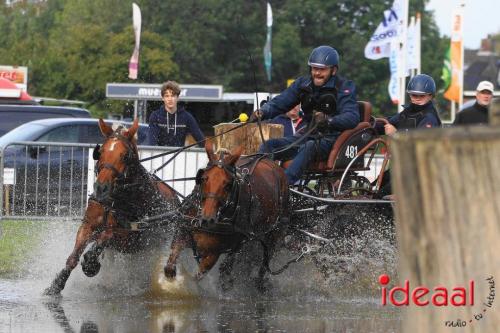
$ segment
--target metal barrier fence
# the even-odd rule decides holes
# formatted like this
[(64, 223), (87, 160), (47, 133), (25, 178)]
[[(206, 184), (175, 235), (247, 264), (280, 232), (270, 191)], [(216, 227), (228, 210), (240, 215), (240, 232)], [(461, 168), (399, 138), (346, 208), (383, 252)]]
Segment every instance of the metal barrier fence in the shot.
[[(0, 219), (51, 219), (55, 217), (71, 219), (81, 218), (85, 212), (88, 197), (93, 191), (93, 185), (95, 181), (94, 162), (92, 158), (93, 144), (81, 144), (34, 142), (15, 142), (0, 150)], [(198, 169), (206, 165), (207, 159), (205, 151), (199, 148), (192, 148), (181, 153), (164, 168), (155, 173), (162, 179), (172, 179), (194, 177)], [(177, 148), (140, 146), (139, 149), (140, 159), (160, 153), (173, 150)], [(194, 186), (194, 181), (169, 181), (168, 184), (172, 186), (180, 193), (184, 195), (189, 194)], [(168, 155), (142, 163), (148, 171), (152, 171), (159, 167), (173, 155)]]
[[(88, 197), (93, 191), (93, 186), (95, 181), (94, 162), (92, 158), (93, 144), (81, 144), (34, 142), (15, 142), (0, 150), (0, 219), (51, 219), (55, 217), (69, 219), (81, 218), (85, 212)], [(195, 186), (195, 181), (173, 181), (181, 178), (194, 177), (199, 168), (206, 166), (207, 162), (207, 156), (203, 148), (191, 148), (181, 153), (165, 167), (156, 173), (162, 180), (171, 180), (166, 182), (183, 195), (189, 194)], [(164, 152), (171, 151), (177, 148), (140, 146), (139, 151), (141, 159)], [(167, 155), (143, 163), (144, 167), (151, 172), (165, 163), (173, 155)], [(372, 164), (372, 170), (361, 173), (371, 181), (374, 180), (381, 167), (381, 157), (377, 155)]]

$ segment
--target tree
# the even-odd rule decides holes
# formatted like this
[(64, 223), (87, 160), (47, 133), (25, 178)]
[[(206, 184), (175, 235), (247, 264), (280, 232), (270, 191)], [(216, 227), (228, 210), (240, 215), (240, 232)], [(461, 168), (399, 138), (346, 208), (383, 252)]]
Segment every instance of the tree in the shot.
[[(203, 84), (223, 84), (225, 91), (280, 91), (286, 87), (286, 80), (308, 73), (307, 58), (313, 48), (323, 44), (335, 46), (341, 55), (339, 74), (355, 81), (359, 99), (370, 100), (377, 112), (392, 113), (397, 109), (392, 105), (387, 92), (389, 72), (387, 59), (373, 61), (364, 58), (364, 48), (392, 0), (372, 1), (272, 0), (274, 21), (273, 32), (273, 81), (268, 84), (263, 64), (263, 49), (266, 33), (266, 1), (224, 0), (207, 0), (157, 1), (138, 1), (143, 16), (139, 77), (139, 82), (160, 83), (167, 79), (174, 79), (182, 83)], [(30, 92), (64, 98), (88, 100), (95, 108), (106, 105), (104, 93), (105, 82), (128, 82), (127, 66), (133, 47), (131, 1), (109, 0), (82, 1), (74, 0), (53, 0), (36, 6), (24, 3), (13, 8), (1, 8), (0, 27), (4, 33), (0, 37), (0, 42), (7, 47), (0, 50), (0, 58), (8, 64), (28, 65), (30, 72)], [(411, 1), (410, 14), (420, 11), (422, 15), (422, 71), (438, 78), (441, 70), (445, 44), (439, 34), (431, 13), (425, 11), (426, 0)]]

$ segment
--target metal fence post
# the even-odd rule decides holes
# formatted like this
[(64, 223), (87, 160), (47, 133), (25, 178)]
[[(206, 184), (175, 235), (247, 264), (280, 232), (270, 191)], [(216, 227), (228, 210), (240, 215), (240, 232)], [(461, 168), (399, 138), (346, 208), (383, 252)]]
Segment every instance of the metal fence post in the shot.
[(3, 218), (4, 200), (3, 201), (4, 195), (4, 157), (3, 159), (4, 153), (4, 149), (3, 147), (0, 151), (0, 220)]

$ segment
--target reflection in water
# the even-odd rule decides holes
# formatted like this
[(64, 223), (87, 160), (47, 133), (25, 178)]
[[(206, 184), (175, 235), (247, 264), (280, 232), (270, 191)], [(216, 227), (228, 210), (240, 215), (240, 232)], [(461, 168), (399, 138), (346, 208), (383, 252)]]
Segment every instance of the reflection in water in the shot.
[(58, 323), (65, 333), (71, 333), (75, 332), (72, 328), (66, 315), (63, 308), (60, 304), (60, 298), (58, 298), (51, 301), (46, 302), (45, 304), (47, 308), (51, 313), (56, 322)]
[[(140, 332), (162, 333), (167, 332), (183, 333), (192, 332), (353, 332), (394, 332), (399, 330), (398, 312), (391, 310), (382, 309), (374, 304), (367, 304), (367, 300), (361, 300), (357, 303), (353, 302), (323, 303), (294, 303), (287, 301), (254, 300), (255, 303), (251, 302), (210, 300), (204, 303), (151, 302), (145, 298), (141, 299), (130, 299), (125, 303), (119, 304), (112, 302), (96, 303), (89, 307), (85, 304), (57, 302), (46, 305), (62, 332), (78, 332), (71, 327), (80, 327), (79, 332), (111, 332), (123, 333)], [(45, 323), (40, 323), (42, 331)]]

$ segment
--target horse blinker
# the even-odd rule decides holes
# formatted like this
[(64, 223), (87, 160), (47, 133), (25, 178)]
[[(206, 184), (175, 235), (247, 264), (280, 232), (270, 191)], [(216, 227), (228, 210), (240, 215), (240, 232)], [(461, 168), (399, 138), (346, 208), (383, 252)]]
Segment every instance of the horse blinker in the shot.
[(96, 160), (96, 161), (100, 159), (100, 154), (101, 156), (100, 150), (100, 146), (101, 145), (97, 144), (94, 149), (92, 155), (94, 160)]

